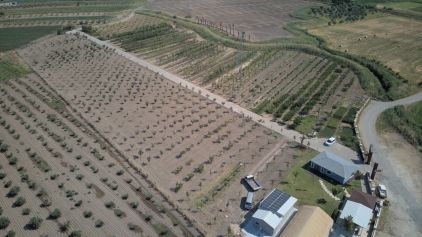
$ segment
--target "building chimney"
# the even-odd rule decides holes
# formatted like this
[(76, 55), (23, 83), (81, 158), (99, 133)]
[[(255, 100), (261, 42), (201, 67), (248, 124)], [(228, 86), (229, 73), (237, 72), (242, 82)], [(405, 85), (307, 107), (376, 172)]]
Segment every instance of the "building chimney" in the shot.
[(371, 143), (369, 150), (366, 164), (369, 164), (370, 166), (371, 162), (373, 153), (372, 148), (373, 150), (373, 146)]
[(374, 163), (373, 169), (371, 175), (371, 180), (374, 180), (377, 168), (378, 168), (378, 163)]

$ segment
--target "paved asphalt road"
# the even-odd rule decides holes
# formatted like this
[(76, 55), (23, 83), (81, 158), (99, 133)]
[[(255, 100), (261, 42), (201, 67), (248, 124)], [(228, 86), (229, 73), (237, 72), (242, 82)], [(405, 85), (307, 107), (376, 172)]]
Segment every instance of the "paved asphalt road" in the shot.
[[(378, 116), (385, 110), (393, 107), (397, 105), (401, 105), (410, 104), (422, 100), (422, 92), (421, 92), (406, 98), (391, 102), (387, 102), (371, 101), (367, 107), (363, 111), (359, 120), (358, 126), (364, 146), (368, 148), (372, 143), (373, 147), (373, 162), (377, 162), (379, 165), (379, 169), (383, 169), (383, 175), (380, 177), (380, 181), (387, 186), (389, 199), (398, 201), (390, 208), (403, 208), (403, 211), (409, 215), (409, 216), (417, 226), (419, 230), (419, 234), (415, 233), (408, 235), (411, 236), (422, 236), (422, 208), (421, 195), (415, 189), (404, 183), (400, 177), (398, 177), (392, 164), (382, 149), (378, 140), (376, 130), (376, 121)], [(399, 203), (404, 201), (406, 203)]]

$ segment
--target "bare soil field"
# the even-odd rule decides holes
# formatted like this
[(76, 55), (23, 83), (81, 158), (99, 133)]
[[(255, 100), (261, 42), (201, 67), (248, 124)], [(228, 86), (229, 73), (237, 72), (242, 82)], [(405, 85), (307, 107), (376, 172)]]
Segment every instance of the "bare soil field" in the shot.
[[(200, 85), (225, 98), (259, 114), (264, 112), (274, 116), (274, 120), (291, 121), (299, 114), (303, 116), (310, 115), (318, 116), (319, 120), (323, 120), (335, 105), (346, 95), (345, 101), (353, 101), (362, 94), (346, 93), (357, 77), (346, 68), (342, 69), (325, 59), (303, 53), (276, 49), (256, 52), (243, 51), (241, 60), (236, 49), (205, 40), (191, 31), (170, 22), (164, 21), (154, 17), (138, 14), (128, 22), (100, 28), (98, 33), (103, 37), (108, 38), (113, 45), (192, 82)], [(240, 60), (242, 64), (242, 76), (238, 74)], [(324, 106), (329, 99), (331, 106)], [(319, 95), (317, 99), (313, 99), (314, 95)], [(336, 92), (337, 97), (330, 97)], [(336, 77), (333, 82), (332, 77)]]
[(194, 219), (199, 220), (197, 224), (210, 233), (226, 233), (226, 223), (220, 223), (222, 228), (212, 227), (205, 222), (208, 208), (220, 206), (217, 201), (226, 196), (238, 201), (232, 195), (231, 184), (235, 180), (240, 180), (241, 175), (255, 170), (255, 162), (262, 166), (261, 160), (265, 160), (269, 163), (271, 158), (280, 165), (291, 158), (288, 152), (278, 160), (274, 157), (286, 141), (262, 126), (207, 99), (208, 95), (201, 95), (201, 91), (193, 91), (189, 88), (183, 88), (150, 71), (135, 64), (79, 36), (68, 35), (55, 37), (24, 49), (20, 53), (39, 75), (49, 83), (91, 127), (92, 126), (125, 156), (150, 182), (156, 188)]
[[(29, 74), (27, 77), (1, 85), (1, 108), (0, 131), (2, 142), (10, 145), (9, 149), (0, 155), (2, 167), (0, 172), (7, 175), (2, 181), (0, 201), (3, 212), (2, 216), (10, 218), (11, 224), (0, 232), (4, 236), (8, 230), (13, 230), (20, 236), (38, 236), (42, 235), (67, 236), (74, 230), (82, 230), (82, 236), (109, 236), (123, 234), (127, 236), (158, 236), (165, 232), (169, 236), (181, 236), (188, 225), (182, 218), (176, 218), (168, 204), (162, 203), (160, 196), (155, 195), (148, 198), (151, 192), (140, 177), (130, 173), (126, 165), (108, 150), (107, 146), (97, 138), (77, 119), (65, 110), (58, 100), (58, 96), (35, 74)], [(39, 217), (43, 220), (39, 229), (26, 225), (32, 217)], [(14, 185), (21, 188), (16, 196), (8, 194)], [(19, 196), (26, 199), (26, 203), (19, 205), (15, 203)], [(51, 215), (56, 208), (61, 211), (58, 218)], [(71, 226), (66, 230), (60, 229), (68, 220)], [(170, 227), (177, 222), (179, 226)], [(108, 205), (112, 200), (113, 204)]]
[(297, 21), (297, 19), (290, 17), (289, 13), (295, 9), (302, 7), (320, 5), (314, 2), (288, 0), (283, 2), (271, 0), (257, 1), (252, 0), (244, 1), (237, 0), (228, 2), (223, 0), (203, 1), (181, 0), (182, 1), (160, 0), (155, 0), (143, 6), (143, 9), (166, 12), (166, 13), (180, 17), (190, 16), (194, 20), (201, 19), (214, 25), (221, 25), (229, 32), (233, 28), (236, 36), (238, 30), (242, 30), (246, 32), (245, 36), (247, 40), (254, 41), (268, 40), (274, 38), (292, 36), (291, 33), (283, 29), (283, 25), (289, 22)]
[(342, 50), (347, 50), (351, 53), (360, 55), (368, 58), (375, 59), (390, 67), (395, 71), (400, 73), (404, 77), (412, 84), (416, 84), (422, 81), (421, 73), (422, 69), (422, 61), (419, 53), (422, 48), (420, 39), (422, 32), (419, 21), (399, 17), (389, 16), (351, 23), (313, 29), (309, 30), (310, 33), (323, 37), (333, 49)]

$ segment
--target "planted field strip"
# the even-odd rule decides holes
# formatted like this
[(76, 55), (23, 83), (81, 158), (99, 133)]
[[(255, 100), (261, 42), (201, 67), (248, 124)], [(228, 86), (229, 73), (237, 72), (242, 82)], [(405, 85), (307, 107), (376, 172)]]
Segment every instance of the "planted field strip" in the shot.
[[(337, 76), (328, 77), (338, 65), (332, 64), (322, 58), (286, 51), (269, 50), (263, 53), (252, 61), (243, 71), (242, 77), (235, 75), (219, 80), (218, 83), (213, 85), (213, 89), (217, 89), (220, 94), (224, 93), (225, 97), (229, 98), (238, 103), (248, 106), (256, 112), (260, 113), (264, 112), (272, 114), (286, 121), (291, 120), (297, 113), (304, 115), (308, 114), (320, 99), (331, 89), (331, 85), (337, 80)], [(308, 102), (309, 98), (313, 98)]]
[[(254, 83), (246, 84), (249, 86), (249, 90), (255, 98), (244, 101), (249, 103), (250, 108), (253, 108), (263, 100), (275, 100), (274, 107), (262, 108), (269, 112), (276, 108), (280, 102), (283, 94), (295, 93), (300, 87), (300, 86), (313, 78), (313, 74), (319, 69), (320, 65), (323, 66), (327, 63), (322, 58), (310, 57), (307, 55), (301, 55), (301, 57), (295, 58), (296, 62), (295, 61), (287, 67), (287, 62), (283, 62), (282, 64), (277, 64), (276, 70), (273, 72), (267, 72), (265, 71), (254, 79)], [(242, 97), (249, 97), (245, 90), (241, 96)], [(259, 100), (254, 99), (259, 97)], [(280, 69), (284, 71), (279, 72)]]
[[(10, 125), (21, 131), (18, 127), (29, 126), (36, 128), (37, 133), (19, 137), (20, 145), (10, 137), (5, 137), (5, 141), (12, 146), (10, 151), (18, 151), (18, 166), (31, 167), (32, 163), (21, 149), (27, 147), (33, 148), (29, 152), (35, 152), (46, 159), (52, 169), (47, 173), (39, 172), (35, 169), (28, 170), (30, 180), (36, 177), (36, 184), (38, 191), (42, 188), (46, 190), (53, 205), (46, 208), (58, 207), (62, 210), (63, 216), (60, 220), (70, 220), (72, 228), (80, 229), (89, 235), (103, 235), (107, 233), (127, 233), (128, 237), (132, 235), (123, 220), (132, 221), (141, 227), (144, 233), (153, 236), (158, 235), (152, 223), (163, 223), (167, 226), (172, 225), (172, 221), (164, 216), (150, 211), (149, 205), (144, 206), (143, 201), (137, 211), (124, 204), (118, 204), (124, 201), (118, 196), (128, 193), (130, 201), (136, 196), (127, 184), (128, 177), (114, 175), (121, 167), (117, 164), (112, 167), (104, 165), (114, 160), (106, 154), (103, 160), (95, 159), (92, 153), (91, 147), (84, 146), (82, 142), (78, 142), (79, 137), (83, 141), (92, 142), (92, 140), (71, 123), (63, 125), (66, 119), (59, 114), (56, 114), (58, 120), (62, 121), (59, 126), (65, 126), (70, 128), (64, 129), (51, 122), (43, 123), (43, 119), (48, 113), (58, 113), (44, 104), (31, 92), (27, 91), (21, 84), (13, 82), (8, 85), (2, 85), (1, 96), (5, 109), (12, 108), (1, 118), (5, 120), (5, 125)], [(125, 212), (127, 217), (122, 219), (123, 223), (119, 222), (119, 218), (110, 213), (109, 217), (104, 217), (103, 213), (107, 210), (103, 203), (107, 200), (113, 200), (119, 208)], [(67, 147), (80, 147), (71, 152), (60, 143), (53, 141), (47, 131), (57, 134), (64, 137), (72, 131), (76, 132), (73, 138), (66, 139)], [(92, 210), (95, 218), (101, 218), (106, 224), (100, 228), (92, 228), (95, 221), (83, 221), (81, 213), (85, 210)], [(49, 147), (62, 152), (63, 157), (55, 158), (39, 144), (38, 137), (42, 137)], [(28, 222), (16, 222), (10, 225), (19, 234), (28, 233), (24, 236), (31, 236), (31, 230), (24, 230), (23, 226)], [(103, 199), (99, 199), (84, 186), (91, 182), (97, 183), (97, 189), (101, 190)], [(136, 214), (138, 210), (143, 212), (152, 214), (155, 221), (149, 223), (140, 221)], [(49, 221), (45, 220), (43, 225), (39, 230), (49, 234), (58, 229), (56, 222), (53, 226), (48, 225)], [(115, 183), (112, 187), (119, 187), (115, 191), (98, 181), (100, 177), (108, 177), (110, 184)], [(29, 108), (33, 105), (28, 101), (36, 101), (35, 105), (41, 105), (38, 109), (34, 109), (30, 112), (17, 107), (24, 104), (21, 108)], [(82, 208), (75, 208), (74, 203), (84, 193)], [(75, 178), (76, 173), (83, 176), (82, 181), (66, 182)], [(7, 215), (21, 215), (17, 212), (9, 212), (8, 207), (3, 206)], [(35, 203), (31, 208), (34, 213), (38, 212), (39, 204)], [(15, 115), (24, 118), (30, 118), (33, 120), (16, 120)], [(81, 164), (87, 159), (91, 162), (89, 166)], [(25, 193), (25, 197), (35, 197), (35, 189), (32, 195)], [(173, 229), (178, 237), (183, 234), (176, 229)], [(95, 146), (98, 150), (102, 149), (94, 142), (89, 146)], [(64, 188), (57, 188), (59, 183), (64, 183)], [(82, 160), (73, 158), (80, 155)], [(132, 181), (131, 185), (136, 185), (137, 181)], [(93, 171), (92, 166), (96, 167), (98, 171)], [(40, 216), (45, 219), (48, 214)], [(37, 236), (42, 232), (36, 231)], [(2, 130), (1, 134), (5, 134)]]
[(86, 14), (86, 12), (108, 12), (108, 14), (129, 9), (133, 6), (129, 5), (124, 5), (122, 6), (90, 6), (78, 7), (74, 6), (66, 7), (65, 6), (61, 7), (45, 7), (23, 8), (11, 8), (2, 10), (6, 16), (13, 15), (11, 16), (17, 15), (40, 14), (52, 14), (73, 13), (81, 13)]
[(57, 32), (57, 26), (43, 26), (41, 27), (28, 27), (0, 29), (0, 34), (2, 42), (0, 46), (0, 52), (2, 52), (14, 49), (20, 46), (28, 43), (34, 40), (49, 34)]
[(111, 38), (113, 34), (117, 34), (134, 30), (140, 26), (147, 25), (155, 25), (160, 23), (164, 21), (160, 19), (155, 17), (151, 17), (144, 15), (138, 14), (136, 14), (126, 22), (121, 22), (116, 24), (112, 24), (104, 26), (101, 26), (97, 28), (97, 32), (101, 37), (110, 38)]
[(191, 88), (184, 88), (167, 80), (161, 76), (115, 54), (109, 49), (97, 45), (80, 36), (69, 35), (55, 37), (22, 50), (21, 54), (33, 67), (70, 105), (91, 126), (124, 155), (129, 162), (139, 167), (140, 172), (146, 176), (151, 183), (172, 200), (178, 200), (179, 204), (189, 209), (190, 205), (188, 195), (198, 195), (222, 175), (240, 162), (249, 162), (267, 155), (278, 143), (277, 137), (272, 136), (270, 131), (244, 117), (208, 100), (200, 95), (200, 91), (191, 92)]
[(29, 18), (33, 19), (40, 18), (61, 17), (62, 18), (78, 16), (78, 17), (89, 16), (102, 16), (106, 14), (105, 12), (85, 12), (81, 13), (63, 13), (59, 14), (55, 13), (43, 14), (44, 13), (36, 14), (25, 14), (13, 15), (9, 15), (1, 17), (0, 18), (1, 21), (9, 19), (24, 19)]
[[(285, 36), (292, 36), (292, 34), (279, 26), (288, 22), (297, 20), (289, 16), (290, 11), (298, 8), (311, 5), (320, 5), (317, 3), (312, 3), (304, 1), (292, 1), (294, 0), (285, 1), (281, 5), (279, 1), (268, 0), (257, 2), (252, 0), (244, 1), (237, 0), (228, 2), (223, 0), (215, 0), (204, 2), (196, 0), (184, 0), (176, 2), (169, 0), (161, 0), (148, 3), (143, 7), (146, 9), (164, 12), (181, 17), (190, 16), (193, 21), (219, 28), (221, 23), (223, 30), (236, 35), (239, 30), (246, 30), (246, 39), (254, 41), (261, 40), (265, 40)], [(235, 25), (229, 27), (229, 23)]]
[[(174, 27), (168, 23), (163, 22), (155, 25), (139, 25), (135, 30), (110, 34), (111, 42), (121, 47), (130, 52), (136, 52), (137, 55), (144, 55), (156, 64), (185, 77), (195, 83), (206, 85), (211, 83), (221, 76), (231, 71), (238, 66), (239, 54), (233, 50), (213, 42), (193, 40), (196, 35)], [(254, 56), (256, 52), (245, 52), (241, 55), (243, 62)], [(143, 24), (143, 21), (137, 23)]]
[(332, 48), (339, 49), (341, 44), (341, 50), (346, 49), (351, 53), (360, 55), (368, 58), (375, 59), (385, 64), (390, 67), (412, 83), (416, 83), (421, 81), (421, 77), (419, 72), (422, 67), (422, 63), (417, 53), (411, 53), (420, 50), (421, 44), (420, 40), (422, 33), (419, 21), (414, 20), (407, 18), (390, 16), (356, 22), (340, 26), (332, 26), (309, 30), (311, 33), (325, 38)]
[(18, 5), (12, 6), (3, 5), (2, 8), (7, 9), (11, 9), (30, 8), (49, 7), (78, 6), (108, 6), (131, 5), (131, 2), (103, 2), (99, 1), (97, 2), (54, 2), (36, 3), (38, 2), (24, 3), (20, 2)]
[(8, 61), (3, 60), (1, 61), (0, 62), (0, 82), (10, 79), (18, 78), (19, 77), (23, 75), (31, 72), (32, 71), (28, 68), (26, 68)]
[[(101, 24), (105, 24), (109, 21), (109, 17), (105, 16), (94, 16), (90, 17), (76, 17), (54, 18), (46, 18), (24, 19), (16, 19), (6, 20), (0, 21), (0, 28), (20, 27), (43, 26), (48, 26), (55, 25), (59, 26), (62, 25), (75, 24), (79, 24), (82, 22), (95, 25)], [(56, 28), (59, 29), (59, 27)]]

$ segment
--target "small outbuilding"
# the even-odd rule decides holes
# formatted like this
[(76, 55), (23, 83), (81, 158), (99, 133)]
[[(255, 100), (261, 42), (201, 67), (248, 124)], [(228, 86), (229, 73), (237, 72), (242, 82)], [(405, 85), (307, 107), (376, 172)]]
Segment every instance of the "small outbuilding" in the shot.
[(346, 160), (327, 151), (323, 151), (312, 159), (311, 162), (310, 168), (342, 184), (344, 184), (354, 177), (359, 167), (353, 163)]
[(278, 189), (274, 189), (270, 194), (261, 201), (257, 210), (241, 231), (243, 236), (252, 237), (260, 236), (261, 237), (272, 237), (279, 236), (280, 234), (288, 224), (295, 214), (297, 210), (294, 206), (297, 201), (297, 199), (286, 193)]
[(285, 229), (281, 234), (280, 237), (328, 237), (330, 233), (333, 222), (332, 218), (319, 207), (315, 206), (303, 205), (305, 206), (301, 206), (293, 218)]

